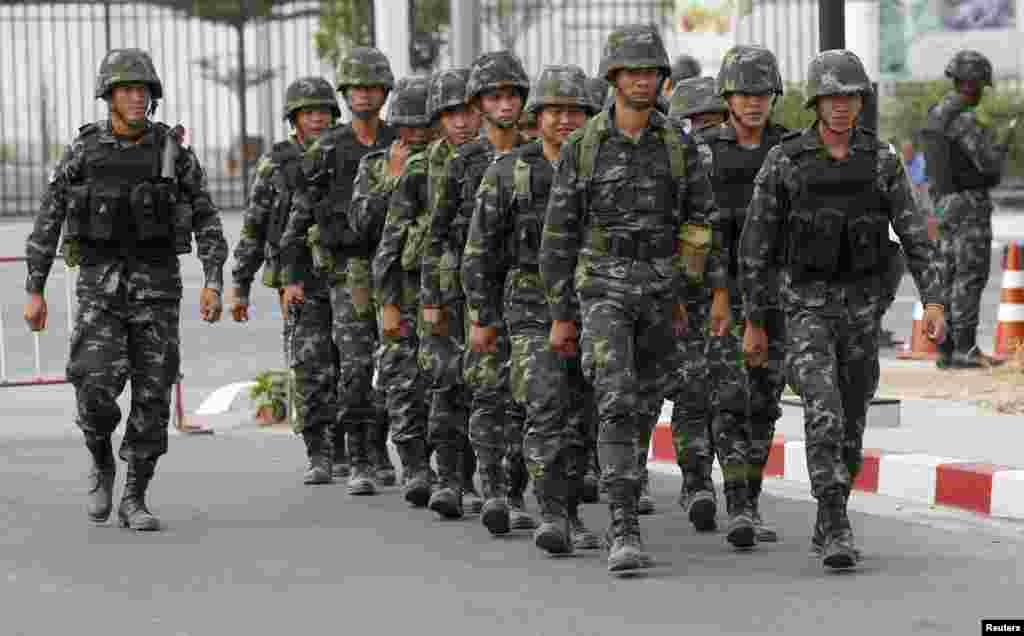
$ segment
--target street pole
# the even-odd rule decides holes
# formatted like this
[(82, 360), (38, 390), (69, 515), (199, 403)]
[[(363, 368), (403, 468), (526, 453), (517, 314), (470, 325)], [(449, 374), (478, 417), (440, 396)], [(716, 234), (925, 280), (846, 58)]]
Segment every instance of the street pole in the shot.
[(480, 22), (481, 14), (478, 0), (456, 0), (451, 3), (452, 38), (454, 65), (458, 67), (470, 67), (480, 53)]
[(240, 166), (240, 171), (242, 182), (242, 206), (247, 205), (247, 201), (249, 186), (249, 169), (246, 156), (247, 144), (247, 78), (245, 60), (245, 17), (239, 20), (237, 27), (238, 55), (238, 83), (240, 130), (241, 141), (239, 150)]
[[(846, 48), (846, 21), (845, 0), (819, 0), (819, 46), (821, 51)], [(878, 87), (877, 82), (872, 82), (873, 93), (864, 100), (863, 109), (858, 123), (862, 126), (877, 131), (878, 121), (878, 101), (877, 97)]]

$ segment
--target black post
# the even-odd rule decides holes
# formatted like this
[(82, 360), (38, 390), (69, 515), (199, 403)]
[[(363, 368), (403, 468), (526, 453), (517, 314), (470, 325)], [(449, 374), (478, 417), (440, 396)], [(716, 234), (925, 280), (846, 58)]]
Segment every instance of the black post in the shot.
[(246, 154), (247, 144), (247, 78), (245, 60), (245, 39), (244, 30), (246, 21), (244, 15), (237, 24), (238, 53), (238, 88), (239, 100), (240, 134), (241, 139), (239, 152), (240, 164), (240, 172), (242, 180), (242, 202), (243, 206), (247, 205), (247, 199), (249, 187), (249, 173)]
[(109, 0), (104, 0), (104, 26), (106, 50), (109, 52), (111, 49), (111, 27), (110, 4)]

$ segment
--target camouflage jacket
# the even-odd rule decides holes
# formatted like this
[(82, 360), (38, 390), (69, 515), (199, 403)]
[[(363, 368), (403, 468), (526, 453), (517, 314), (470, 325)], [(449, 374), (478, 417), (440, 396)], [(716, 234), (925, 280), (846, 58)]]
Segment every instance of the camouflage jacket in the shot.
[[(84, 132), (76, 138), (50, 176), (33, 229), (26, 242), (27, 270), (26, 290), (31, 293), (43, 292), (57, 249), (62, 229), (67, 215), (68, 189), (82, 182), (87, 160), (83, 135), (88, 128), (90, 134), (99, 134), (98, 143), (114, 152), (131, 147), (134, 143), (119, 139), (112, 132), (108, 121), (102, 121), (80, 129)], [(192, 230), (197, 246), (197, 255), (203, 266), (205, 287), (221, 291), (223, 286), (223, 267), (229, 249), (224, 237), (219, 211), (213, 203), (207, 188), (206, 177), (194, 152), (188, 147), (178, 154), (175, 167), (178, 185), (183, 201), (192, 207)], [(139, 299), (176, 299), (181, 297), (182, 283), (177, 259), (160, 262), (132, 259), (82, 264), (77, 293), (101, 296), (118, 295), (122, 283), (128, 296)], [(159, 126), (166, 133), (166, 124), (156, 123), (151, 125), (137, 144), (155, 144)]]
[[(673, 254), (644, 259), (632, 259), (596, 249), (593, 243), (598, 237), (674, 244), (684, 223), (709, 225), (714, 209), (714, 199), (704, 160), (692, 138), (657, 111), (652, 112), (646, 129), (636, 141), (622, 134), (614, 125), (614, 107), (595, 116), (606, 118), (607, 138), (600, 144), (589, 185), (578, 172), (582, 131), (572, 134), (563, 146), (548, 205), (540, 255), (540, 270), (554, 320), (574, 319), (574, 293), (629, 295), (636, 294), (672, 294), (681, 302), (689, 295), (685, 278)], [(668, 151), (662, 135), (665, 128), (680, 137), (685, 159), (685, 176), (677, 181), (670, 173)], [(712, 249), (706, 263), (706, 284), (714, 289), (727, 286), (724, 267), (717, 249)], [(666, 210), (658, 199), (669, 196), (674, 204)], [(625, 205), (621, 197), (631, 197)]]
[[(281, 254), (285, 284), (300, 283), (323, 291), (326, 283), (311, 270), (312, 258), (307, 240), (309, 231), (325, 208), (329, 207), (329, 214), (343, 216), (335, 220), (346, 227), (349, 222), (349, 211), (359, 163), (364, 156), (374, 151), (388, 148), (396, 136), (394, 129), (381, 122), (374, 146), (365, 146), (359, 143), (350, 124), (344, 123), (327, 130), (306, 150), (303, 159), (304, 188), (295, 195), (287, 225), (281, 239)], [(352, 174), (352, 183), (338, 183), (337, 173), (339, 169)]]
[(268, 287), (279, 288), (284, 285), (279, 255), (281, 238), (295, 191), (299, 186), (298, 179), (303, 151), (303, 147), (293, 133), (288, 140), (275, 145), (274, 150), (260, 158), (252, 185), (248, 208), (244, 212), (239, 241), (234, 252), (235, 265), (232, 271), (232, 278), (241, 302), (247, 302), (252, 282), (257, 271), (264, 265), (263, 281)]
[(447, 140), (440, 139), (430, 144), (426, 150), (410, 155), (391, 197), (380, 241), (373, 262), (374, 288), (381, 305), (402, 305), (404, 300), (403, 294), (408, 276), (406, 272), (419, 273), (430, 220), (428, 184), (428, 163), (430, 153), (446, 151)]
[(537, 268), (537, 253), (540, 247), (540, 235), (554, 174), (554, 166), (544, 157), (542, 143), (536, 141), (520, 147), (491, 164), (481, 182), (464, 252), (461, 272), (470, 320), (484, 327), (501, 322), (505, 313), (510, 322), (532, 321), (542, 323), (550, 322), (550, 314)]
[[(425, 305), (441, 305), (463, 297), (459, 275), (463, 250), (478, 186), (487, 167), (495, 158), (495, 149), (483, 131), (479, 138), (456, 149), (447, 166), (441, 187), (434, 189), (431, 194), (431, 216), (426, 253), (422, 263), (422, 279), (421, 302)], [(519, 137), (514, 145), (520, 145), (529, 141), (524, 137)], [(435, 164), (432, 157), (429, 168), (434, 175)]]
[[(747, 318), (756, 324), (763, 324), (766, 310), (772, 307), (778, 295), (783, 304), (799, 303), (809, 306), (821, 306), (834, 295), (833, 289), (846, 289), (856, 295), (872, 294), (865, 284), (849, 285), (819, 281), (793, 283), (784, 261), (789, 236), (787, 229), (793, 201), (801, 191), (804, 169), (784, 152), (784, 145), (792, 138), (802, 143), (808, 159), (833, 162), (815, 126), (792, 134), (787, 140), (771, 149), (757, 176), (740, 241), (740, 278)], [(925, 303), (946, 303), (940, 283), (942, 265), (928, 236), (926, 218), (918, 208), (899, 157), (889, 144), (879, 143), (872, 132), (856, 128), (850, 139), (850, 159), (857, 153), (877, 152), (876, 186), (881, 207), (902, 244), (907, 263)]]

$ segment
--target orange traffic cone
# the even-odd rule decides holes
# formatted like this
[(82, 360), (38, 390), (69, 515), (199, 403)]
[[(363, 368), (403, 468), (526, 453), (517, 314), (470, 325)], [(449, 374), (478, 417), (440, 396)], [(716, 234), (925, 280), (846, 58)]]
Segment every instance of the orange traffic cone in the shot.
[(897, 352), (897, 358), (902, 359), (925, 360), (936, 360), (938, 356), (938, 348), (936, 343), (930, 340), (925, 332), (923, 322), (924, 308), (921, 302), (916, 302), (913, 310), (912, 321), (912, 332), (910, 342), (902, 351)]
[(1008, 243), (1004, 256), (1004, 269), (1000, 303), (998, 311), (994, 357), (1004, 359), (1013, 356), (1019, 347), (1024, 347), (1024, 270), (1024, 243)]

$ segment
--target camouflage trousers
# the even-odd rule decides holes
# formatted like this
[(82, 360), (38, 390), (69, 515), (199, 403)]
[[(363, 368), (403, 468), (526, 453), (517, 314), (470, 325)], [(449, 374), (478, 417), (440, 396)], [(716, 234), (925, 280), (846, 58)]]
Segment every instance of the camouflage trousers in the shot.
[(382, 336), (378, 352), (378, 385), (385, 393), (392, 441), (397, 445), (419, 439), (426, 443), (427, 433), (426, 373), (421, 372), (418, 360), (420, 340), (417, 328), (419, 320), (419, 306), (416, 300), (416, 288), (410, 275), (400, 309), (401, 333), (398, 337)]
[(290, 362), (294, 377), (297, 413), (295, 430), (308, 439), (315, 439), (317, 444), (307, 449), (311, 452), (330, 452), (337, 418), (337, 402), (338, 354), (332, 338), (332, 312), (330, 298), (325, 292), (307, 295), (303, 304), (292, 309), (295, 320), (291, 340)]
[(131, 403), (119, 455), (126, 463), (152, 462), (167, 452), (171, 391), (178, 378), (180, 363), (179, 337), (180, 303), (178, 299), (156, 300), (113, 299), (81, 295), (70, 346), (66, 375), (75, 389), (77, 409), (76, 423), (83, 432), (87, 445), (107, 441), (120, 422), (121, 412), (116, 401), (130, 378), (131, 384)]
[(785, 354), (784, 318), (779, 310), (768, 311), (765, 326), (768, 336), (768, 364), (758, 368), (747, 367), (743, 351), (743, 337), (745, 326), (740, 318), (743, 314), (741, 305), (735, 303), (731, 309), (735, 319), (729, 333), (722, 337), (709, 336), (707, 343), (707, 359), (711, 391), (712, 431), (715, 446), (725, 481), (732, 482), (760, 481), (770, 450), (776, 422), (781, 415), (780, 400), (785, 384), (784, 364)]
[(459, 445), (468, 433), (468, 397), (462, 377), (462, 358), (464, 351), (464, 333), (462, 329), (464, 307), (461, 303), (446, 305), (443, 309), (447, 331), (445, 335), (432, 335), (427, 330), (427, 325), (422, 324), (418, 358), (420, 367), (426, 375), (429, 386), (428, 437), (430, 445), (436, 448), (451, 444)]
[(676, 340), (676, 351), (677, 359), (671, 368), (666, 389), (666, 399), (673, 402), (671, 429), (677, 461), (687, 485), (710, 484), (714, 453), (710, 431), (708, 366), (706, 361), (707, 323), (710, 306), (710, 300), (705, 293), (687, 302), (688, 331), (684, 337)]
[[(510, 342), (508, 330), (503, 323), (497, 327), (497, 351), (493, 353), (478, 353), (466, 348), (463, 361), (463, 380), (470, 396), (470, 404), (468, 424), (469, 439), (477, 459), (484, 498), (504, 496), (507, 482), (505, 465), (523, 467), (523, 427), (525, 416), (522, 406), (511, 399), (510, 384)], [(469, 322), (467, 317), (465, 321), (465, 336), (468, 341)]]
[(645, 456), (643, 444), (649, 438), (659, 412), (667, 376), (674, 358), (674, 351), (664, 345), (672, 341), (671, 314), (673, 301), (668, 295), (580, 294), (582, 322), (581, 348), (584, 377), (594, 386), (598, 423), (598, 448), (603, 480), (611, 492), (630, 492), (639, 487), (646, 462), (639, 459)]
[(943, 199), (944, 212), (939, 229), (939, 251), (943, 262), (942, 273), (942, 283), (946, 296), (949, 300), (946, 316), (954, 342), (959, 342), (962, 334), (976, 334), (979, 322), (981, 298), (989, 279), (993, 238), (991, 222), (992, 204), (988, 196), (971, 192), (953, 193)]
[(381, 425), (386, 426), (386, 410), (384, 402), (384, 392), (375, 390), (373, 383), (375, 352), (378, 343), (375, 311), (372, 306), (361, 311), (353, 305), (349, 287), (343, 283), (331, 286), (330, 295), (333, 319), (332, 326), (333, 340), (338, 353), (337, 402), (337, 421), (344, 426), (350, 462), (354, 466), (366, 466), (379, 463), (382, 458), (377, 457), (382, 443), (387, 441), (379, 438)]
[(787, 352), (786, 363), (790, 379), (803, 402), (807, 462), (813, 496), (819, 499), (850, 488), (862, 465), (862, 445), (868, 407), (877, 389), (879, 378), (877, 333), (880, 296), (834, 286), (808, 300), (813, 302), (785, 302)]

